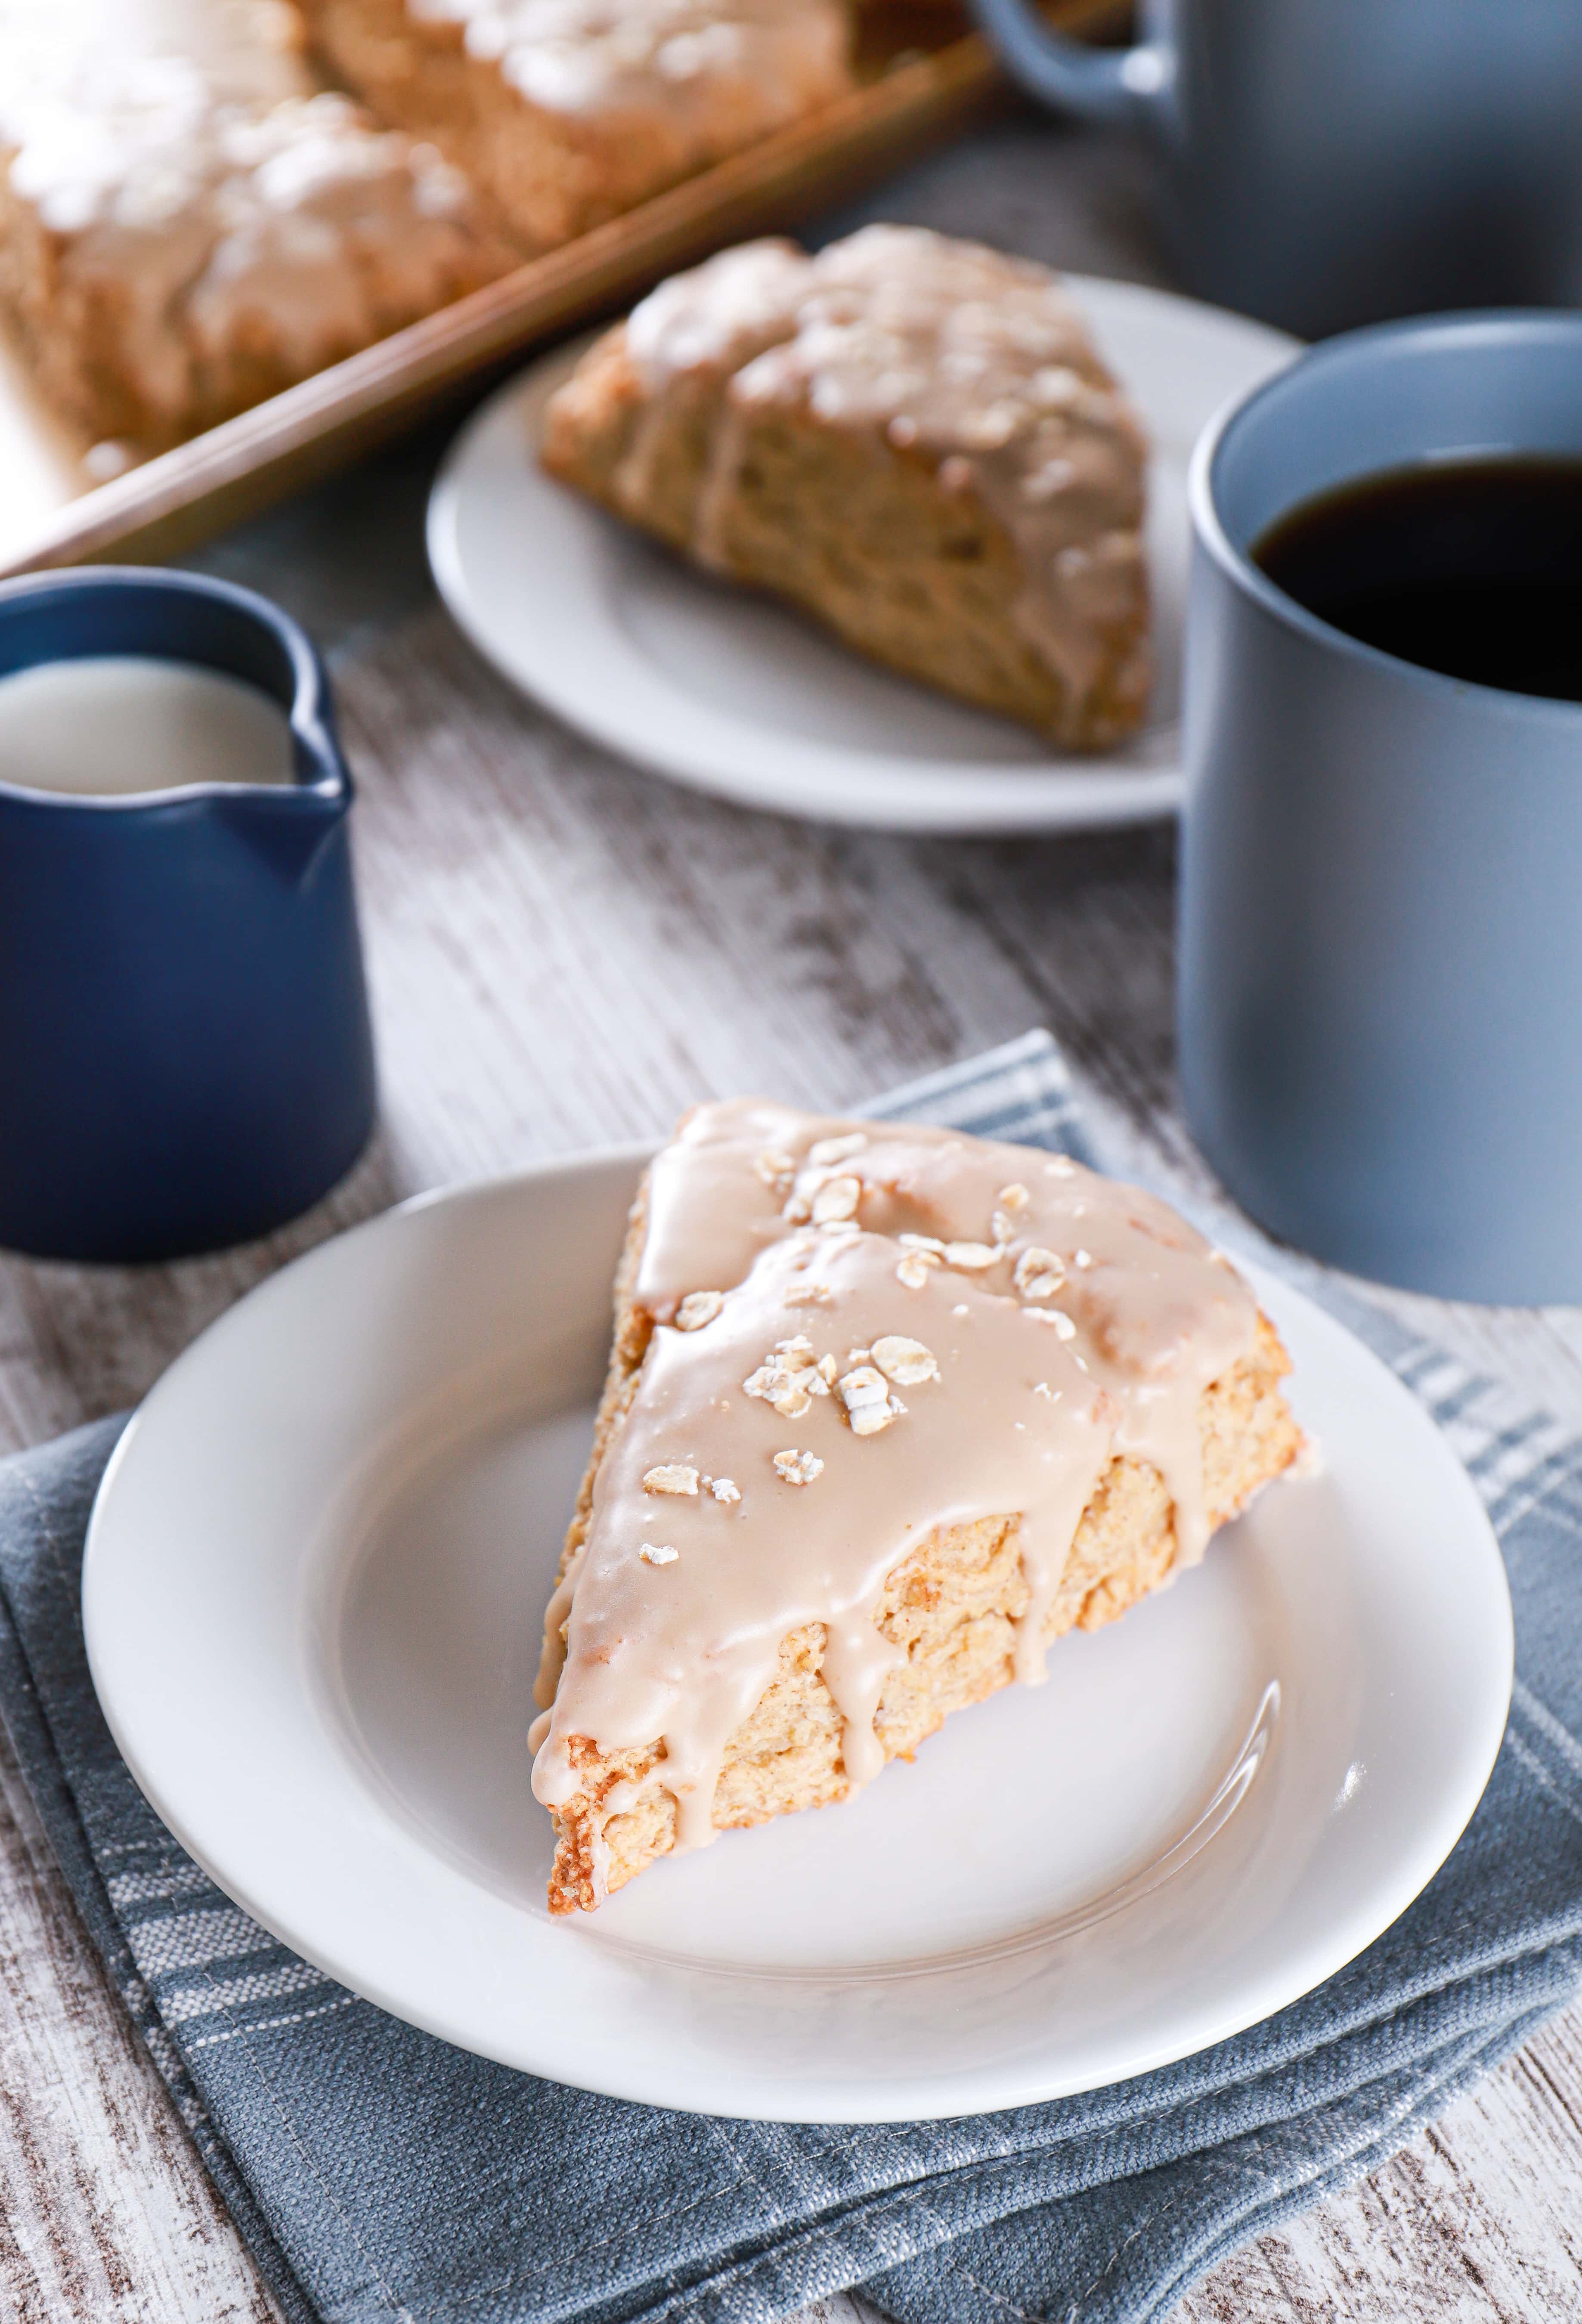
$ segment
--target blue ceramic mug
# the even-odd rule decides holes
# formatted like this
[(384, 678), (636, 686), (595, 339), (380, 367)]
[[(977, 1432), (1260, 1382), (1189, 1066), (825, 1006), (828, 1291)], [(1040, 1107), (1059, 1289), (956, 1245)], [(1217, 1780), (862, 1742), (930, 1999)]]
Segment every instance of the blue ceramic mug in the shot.
[(977, 17), (1022, 84), (1048, 103), (1088, 117), (1131, 122), (1151, 138), (1163, 162), (1160, 223), (1189, 285), (1206, 296), (1310, 337), (1385, 317), (1488, 304), (1582, 302), (1582, 10), (1574, 0), (1145, 0), (1143, 42), (1125, 51), (1096, 51), (1053, 32), (1029, 0), (972, 0)]
[(1498, 312), (1381, 327), (1329, 340), (1214, 422), (1194, 454), (1189, 489), (1195, 546), (1188, 635), (1178, 1021), (1184, 1100), (1194, 1134), (1232, 1192), (1254, 1218), (1300, 1247), (1357, 1273), (1439, 1295), (1522, 1304), (1582, 1301), (1582, 705), (1472, 684), (1397, 659), (1331, 627), (1272, 583), (1248, 551), (1299, 503), (1360, 477), (1455, 455), (1582, 457), (1582, 317)]
[(249, 682), (278, 704), (288, 720), (294, 780), (261, 785), (217, 778), (123, 796), (70, 796), (0, 784), (0, 1243), (37, 1255), (91, 1260), (151, 1260), (225, 1246), (265, 1232), (312, 1204), (352, 1165), (368, 1138), (375, 1110), (373, 1048), (347, 843), (352, 783), (335, 736), (325, 671), (306, 633), (263, 598), (222, 582), (175, 572), (104, 567), (0, 585), (0, 676), (86, 657), (135, 656), (190, 664)]

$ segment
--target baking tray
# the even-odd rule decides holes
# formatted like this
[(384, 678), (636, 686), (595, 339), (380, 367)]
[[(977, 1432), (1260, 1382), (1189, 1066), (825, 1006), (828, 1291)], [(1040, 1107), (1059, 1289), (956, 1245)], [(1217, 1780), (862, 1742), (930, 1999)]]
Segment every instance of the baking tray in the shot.
[[(0, 338), (0, 576), (88, 561), (152, 561), (170, 557), (338, 469), (447, 402), (459, 404), (529, 348), (629, 302), (665, 274), (743, 236), (794, 226), (960, 133), (994, 106), (1005, 87), (990, 52), (948, 1), (919, 6), (887, 1), (864, 12), (856, 90), (845, 99), (204, 434), (109, 481), (97, 484), (82, 465), (88, 446), (44, 405), (18, 352)], [(1087, 36), (1108, 32), (1126, 19), (1114, 0), (1055, 0), (1050, 21)]]

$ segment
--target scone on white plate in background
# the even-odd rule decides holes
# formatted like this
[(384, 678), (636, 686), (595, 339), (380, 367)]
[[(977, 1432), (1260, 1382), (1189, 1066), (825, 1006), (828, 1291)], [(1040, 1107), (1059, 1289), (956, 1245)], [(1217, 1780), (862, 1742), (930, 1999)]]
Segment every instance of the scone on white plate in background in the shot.
[(532, 1787), (557, 1827), (550, 1909), (590, 1910), (663, 1854), (708, 1843), (718, 1831), (844, 1799), (967, 1705), (1043, 1674), (1046, 1649), (1067, 1630), (1105, 1625), (1203, 1555), (1212, 1532), (1295, 1461), (1304, 1443), (1281, 1389), (1290, 1361), (1247, 1284), (1163, 1203), (1054, 1155), (931, 1128), (823, 1119), (758, 1101), (700, 1106), (655, 1160), (638, 1195), (616, 1280), (614, 1346), (590, 1462), (545, 1621)]
[(347, 97), (321, 92), (304, 61), (302, 21), (283, 0), (0, 0), (0, 297), (51, 402), (92, 438), (135, 455), (173, 445), (423, 316), (509, 269), (518, 254), (486, 224), (466, 180), (432, 148), (379, 127)]
[(1100, 749), (1134, 731), (1145, 714), (1151, 677), (1144, 531), (1147, 446), (1143, 426), (1056, 276), (1042, 266), (921, 228), (874, 225), (810, 257), (790, 242), (764, 239), (729, 251), (664, 283), (593, 346), (548, 406), (541, 456), (548, 471), (718, 573), (788, 598), (876, 659), (975, 704), (1022, 719), (1069, 748)]
[(390, 122), (432, 141), (486, 192), (527, 251), (552, 248), (850, 92), (850, 29), (846, 0), (303, 0), (315, 39), (330, 71)]

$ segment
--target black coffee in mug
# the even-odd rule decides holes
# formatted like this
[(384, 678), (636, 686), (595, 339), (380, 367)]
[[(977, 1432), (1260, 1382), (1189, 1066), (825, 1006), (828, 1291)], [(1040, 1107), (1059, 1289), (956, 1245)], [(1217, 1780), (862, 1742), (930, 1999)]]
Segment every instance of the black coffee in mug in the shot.
[(1272, 582), (1320, 619), (1367, 645), (1451, 678), (1524, 695), (1582, 702), (1582, 458), (1491, 456), (1436, 461), (1374, 474), (1299, 503), (1254, 539), (1250, 556)]

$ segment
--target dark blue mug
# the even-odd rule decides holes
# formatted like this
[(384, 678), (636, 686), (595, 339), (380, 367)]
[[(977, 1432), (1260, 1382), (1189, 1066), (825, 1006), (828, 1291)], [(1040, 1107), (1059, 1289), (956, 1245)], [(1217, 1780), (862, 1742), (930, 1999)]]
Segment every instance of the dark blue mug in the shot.
[(1398, 659), (1332, 626), (1276, 586), (1252, 554), (1267, 530), (1308, 501), (1362, 478), (1446, 459), (1521, 455), (1582, 461), (1582, 316), (1499, 311), (1382, 326), (1330, 339), (1217, 417), (1195, 449), (1189, 484), (1195, 551), (1188, 627), (1178, 1003), (1182, 1095), (1196, 1139), (1242, 1206), (1277, 1235), (1348, 1271), (1441, 1296), (1522, 1305), (1582, 1301), (1582, 705), (1476, 684)]
[(159, 569), (90, 568), (0, 584), (0, 678), (46, 662), (127, 654), (184, 662), (249, 682), (280, 705), (289, 723), (294, 779), (272, 785), (217, 779), (121, 796), (77, 796), (0, 786), (0, 1245), (50, 1258), (123, 1261), (161, 1259), (229, 1245), (264, 1233), (313, 1204), (351, 1167), (371, 1133), (375, 1099), (373, 1047), (347, 838), (353, 785), (336, 738), (325, 671), (306, 633), (261, 596), (217, 580)]

